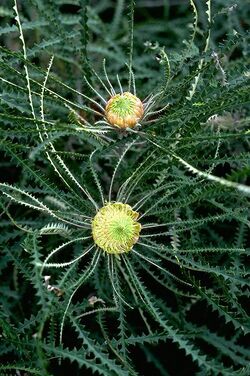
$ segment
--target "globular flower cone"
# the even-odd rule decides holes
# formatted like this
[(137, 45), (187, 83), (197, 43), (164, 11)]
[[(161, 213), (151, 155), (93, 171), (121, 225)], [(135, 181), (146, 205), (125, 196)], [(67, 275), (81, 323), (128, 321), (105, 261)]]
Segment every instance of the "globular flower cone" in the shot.
[(138, 241), (141, 228), (141, 224), (137, 221), (139, 214), (135, 211), (132, 210), (131, 206), (117, 202), (115, 203), (109, 203), (100, 209), (95, 216), (92, 222), (92, 235), (95, 243), (102, 249), (108, 253), (113, 254), (118, 254), (130, 251), (135, 243)]
[(141, 100), (130, 92), (123, 92), (125, 93), (115, 95), (111, 97), (107, 103), (105, 110), (105, 115), (108, 122), (113, 126), (123, 129), (130, 128), (134, 128), (141, 119), (144, 113), (144, 109)]

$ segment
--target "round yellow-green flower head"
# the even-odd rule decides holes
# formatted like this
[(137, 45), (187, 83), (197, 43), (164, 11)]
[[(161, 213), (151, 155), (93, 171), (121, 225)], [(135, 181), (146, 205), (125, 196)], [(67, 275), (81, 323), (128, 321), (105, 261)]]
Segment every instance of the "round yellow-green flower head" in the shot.
[(144, 110), (143, 105), (140, 99), (134, 95), (129, 92), (123, 92), (125, 93), (115, 95), (111, 97), (107, 103), (105, 110), (105, 115), (109, 123), (114, 126), (122, 129), (129, 128), (133, 128), (140, 120), (144, 114)]
[(138, 212), (132, 210), (130, 205), (117, 202), (113, 203), (108, 203), (99, 210), (92, 221), (92, 235), (95, 243), (102, 249), (108, 253), (113, 254), (118, 254), (130, 251), (135, 243), (138, 241), (141, 228), (141, 224), (137, 221), (139, 214)]

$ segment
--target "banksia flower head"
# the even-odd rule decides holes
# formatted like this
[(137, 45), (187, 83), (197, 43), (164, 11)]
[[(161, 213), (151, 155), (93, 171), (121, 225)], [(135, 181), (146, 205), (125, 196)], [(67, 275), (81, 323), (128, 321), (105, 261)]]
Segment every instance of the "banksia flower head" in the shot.
[[(148, 95), (143, 101), (137, 96), (135, 78), (131, 68), (129, 70), (128, 88), (124, 90), (119, 77), (117, 73), (116, 77), (117, 83), (113, 86), (108, 76), (106, 69), (105, 61), (104, 59), (103, 67), (105, 80), (103, 80), (97, 72), (92, 68), (92, 72), (97, 79), (103, 90), (96, 89), (95, 85), (90, 83), (87, 77), (84, 77), (86, 83), (95, 96), (97, 98), (92, 98), (81, 93), (79, 94), (93, 105), (94, 104), (95, 108), (89, 107), (88, 111), (101, 118), (93, 124), (89, 123), (86, 119), (82, 118), (78, 115), (82, 123), (84, 123), (87, 127), (85, 128), (87, 132), (91, 131), (96, 134), (99, 133), (102, 137), (107, 139), (108, 138), (104, 135), (115, 130), (117, 130), (137, 132), (137, 129), (141, 126), (155, 122), (155, 117), (165, 110), (169, 106), (167, 105), (159, 108), (159, 104), (162, 98), (163, 91)], [(76, 115), (75, 111), (67, 105), (70, 109)]]
[(130, 205), (117, 202), (113, 203), (109, 203), (101, 208), (97, 213), (92, 222), (92, 235), (95, 243), (102, 249), (108, 253), (113, 254), (119, 254), (125, 252), (129, 252), (138, 240), (141, 229), (141, 225), (137, 221), (139, 214), (135, 211), (133, 211)]
[(105, 116), (109, 123), (113, 126), (118, 127), (122, 129), (130, 128), (134, 128), (138, 123), (141, 119), (144, 113), (143, 105), (140, 99), (134, 95), (129, 92), (126, 92), (121, 94), (117, 94), (111, 97), (107, 103), (105, 110)]

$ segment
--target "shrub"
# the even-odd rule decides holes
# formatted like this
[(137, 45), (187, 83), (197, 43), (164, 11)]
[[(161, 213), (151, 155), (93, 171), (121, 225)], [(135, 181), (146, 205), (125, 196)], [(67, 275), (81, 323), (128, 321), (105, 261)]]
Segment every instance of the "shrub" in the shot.
[(246, 2), (211, 1), (167, 2), (157, 8), (158, 2), (111, 1), (16, 0), (4, 2), (0, 9), (2, 19), (0, 56), (1, 104), (0, 116), (2, 161), (1, 193), (1, 314), (1, 375), (78, 375), (82, 374), (119, 375), (249, 375), (249, 352), (246, 346), (249, 338), (247, 248), (249, 221), (249, 78), (247, 49), (249, 21)]

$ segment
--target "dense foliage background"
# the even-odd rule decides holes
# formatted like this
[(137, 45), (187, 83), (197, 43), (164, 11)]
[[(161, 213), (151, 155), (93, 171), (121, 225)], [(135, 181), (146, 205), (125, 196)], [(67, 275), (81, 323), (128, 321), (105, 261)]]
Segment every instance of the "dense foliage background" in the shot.
[[(249, 296), (249, 271), (248, 267), (250, 170), (249, 159), (249, 40), (250, 6), (247, 0), (156, 0), (118, 1), (102, 0), (18, 0), (17, 4), (10, 0), (2, 0), (0, 4), (0, 98), (1, 204), (0, 313), (0, 375), (7, 375), (157, 375), (249, 375), (249, 317), (247, 312)], [(144, 216), (143, 223), (154, 223), (155, 227), (146, 226), (135, 252), (112, 261), (107, 255), (84, 259), (65, 268), (52, 268), (41, 274), (41, 265), (51, 251), (63, 244), (69, 244), (52, 260), (58, 264), (74, 259), (85, 249), (82, 242), (73, 241), (86, 235), (86, 231), (71, 224), (82, 224), (81, 214), (94, 217), (91, 201), (78, 187), (83, 185), (100, 206), (100, 190), (107, 199), (114, 168), (115, 178), (112, 187), (112, 199), (124, 188), (130, 205), (143, 204), (139, 211)], [(126, 91), (129, 73), (127, 65), (132, 61), (138, 98), (143, 99), (153, 93), (161, 93), (154, 114), (135, 133), (112, 130), (102, 134), (96, 105), (84, 96), (99, 102), (99, 96), (91, 87), (105, 96), (100, 78), (108, 85), (103, 66), (104, 58), (109, 79), (118, 91), (117, 73)]]

